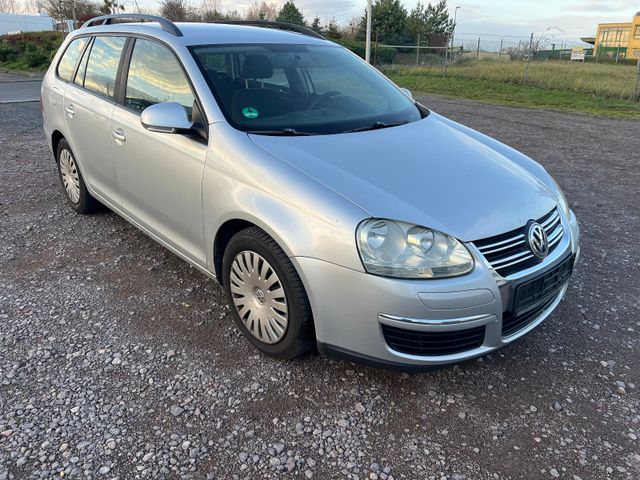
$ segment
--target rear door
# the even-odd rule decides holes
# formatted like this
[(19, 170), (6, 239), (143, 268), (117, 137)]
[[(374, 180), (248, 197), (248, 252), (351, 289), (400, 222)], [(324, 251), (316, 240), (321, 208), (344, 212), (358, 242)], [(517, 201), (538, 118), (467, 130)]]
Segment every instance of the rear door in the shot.
[(132, 49), (122, 97), (113, 113), (111, 129), (115, 137), (111, 139), (111, 148), (125, 212), (153, 234), (196, 263), (205, 266), (205, 255), (201, 203), (202, 178), (207, 146), (201, 138), (194, 136), (153, 132), (144, 128), (140, 121), (140, 114), (147, 107), (160, 102), (179, 102), (191, 117), (195, 96), (186, 74), (174, 53), (164, 44), (145, 38), (136, 38)]
[(127, 36), (95, 36), (85, 51), (72, 82), (66, 85), (64, 100), (64, 111), (70, 143), (79, 162), (82, 173), (90, 188), (101, 197), (116, 205), (121, 203), (120, 195), (110, 149), (111, 137), (111, 118), (115, 104), (116, 81)]

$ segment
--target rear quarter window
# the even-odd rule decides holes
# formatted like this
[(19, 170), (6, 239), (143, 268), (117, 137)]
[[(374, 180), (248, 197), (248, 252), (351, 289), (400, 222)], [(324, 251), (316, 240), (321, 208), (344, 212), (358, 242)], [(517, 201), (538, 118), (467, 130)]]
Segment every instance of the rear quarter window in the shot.
[(113, 98), (115, 93), (115, 86), (118, 69), (122, 53), (126, 40), (124, 37), (97, 36), (94, 40), (86, 68), (84, 83), (85, 88), (108, 98)]
[(57, 67), (57, 73), (60, 78), (67, 81), (71, 81), (77, 62), (85, 47), (88, 41), (88, 37), (83, 37), (71, 41), (67, 47)]

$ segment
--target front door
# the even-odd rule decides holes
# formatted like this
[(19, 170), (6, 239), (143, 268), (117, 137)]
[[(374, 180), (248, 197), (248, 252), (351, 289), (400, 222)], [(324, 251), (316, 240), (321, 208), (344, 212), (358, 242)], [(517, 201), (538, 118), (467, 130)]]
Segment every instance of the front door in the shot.
[(144, 128), (140, 121), (140, 113), (148, 106), (162, 102), (177, 102), (184, 106), (190, 116), (194, 101), (194, 96), (183, 69), (172, 51), (162, 44), (150, 40), (137, 38), (133, 47), (125, 89), (124, 105), (117, 105), (113, 113), (111, 124), (111, 150), (121, 192), (124, 212), (142, 226), (191, 260), (204, 266), (206, 262), (203, 233), (201, 196), (202, 178), (207, 147), (203, 141), (193, 136), (152, 132)]

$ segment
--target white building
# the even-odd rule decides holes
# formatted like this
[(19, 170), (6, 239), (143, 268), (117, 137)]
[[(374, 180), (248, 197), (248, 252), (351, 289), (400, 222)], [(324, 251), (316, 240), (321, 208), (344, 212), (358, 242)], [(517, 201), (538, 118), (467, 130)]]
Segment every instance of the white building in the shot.
[(38, 31), (49, 31), (54, 30), (54, 23), (53, 19), (45, 14), (37, 15), (30, 15), (10, 14), (0, 13), (0, 35), (11, 33), (29, 32)]

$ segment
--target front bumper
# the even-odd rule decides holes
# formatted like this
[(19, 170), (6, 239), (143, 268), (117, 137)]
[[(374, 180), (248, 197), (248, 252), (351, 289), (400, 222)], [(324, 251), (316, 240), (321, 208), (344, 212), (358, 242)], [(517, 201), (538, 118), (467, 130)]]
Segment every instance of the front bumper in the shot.
[[(548, 317), (558, 305), (566, 292), (568, 283), (565, 276), (562, 281), (536, 310), (532, 310), (523, 326), (515, 331), (503, 328), (503, 317), (506, 322), (518, 286), (547, 273), (551, 275), (569, 261), (575, 264), (579, 256), (579, 228), (572, 212), (568, 218), (563, 218), (565, 234), (560, 244), (543, 262), (508, 278), (502, 278), (493, 271), (478, 251), (470, 248), (477, 264), (475, 270), (465, 276), (436, 280), (409, 280), (385, 278), (353, 270), (320, 260), (306, 257), (292, 258), (305, 284), (314, 316), (318, 346), (321, 352), (349, 358), (358, 358), (380, 365), (395, 367), (428, 367), (458, 362), (481, 356), (498, 349), (525, 335)], [(428, 345), (432, 338), (440, 338), (443, 343), (436, 345), (436, 354), (414, 354), (411, 348), (399, 348), (392, 339), (395, 334), (407, 338), (410, 346), (414, 344)], [(416, 338), (428, 339), (418, 342), (411, 338), (414, 331)], [(449, 348), (459, 336), (457, 348)]]

